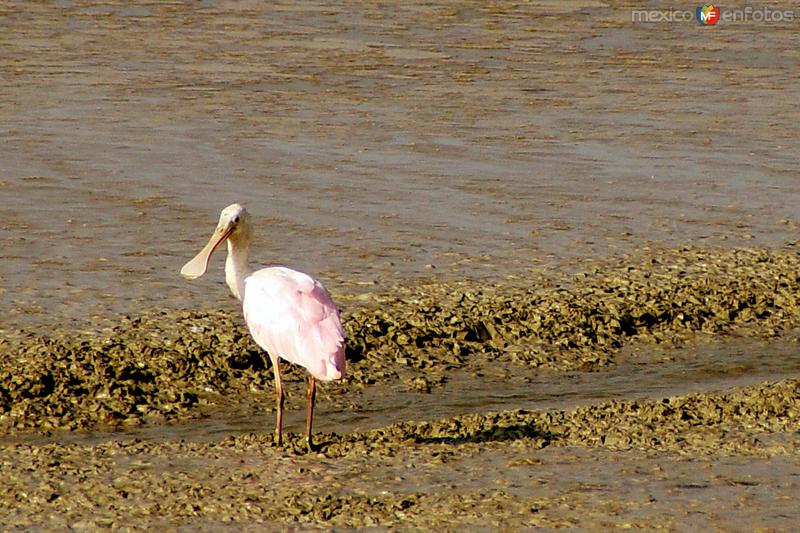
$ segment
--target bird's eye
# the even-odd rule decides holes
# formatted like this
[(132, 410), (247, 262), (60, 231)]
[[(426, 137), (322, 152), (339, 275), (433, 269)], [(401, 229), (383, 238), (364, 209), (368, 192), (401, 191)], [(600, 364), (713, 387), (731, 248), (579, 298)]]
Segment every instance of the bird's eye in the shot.
[(233, 219), (233, 223), (235, 224), (238, 224), (240, 220), (239, 216), (237, 216)]

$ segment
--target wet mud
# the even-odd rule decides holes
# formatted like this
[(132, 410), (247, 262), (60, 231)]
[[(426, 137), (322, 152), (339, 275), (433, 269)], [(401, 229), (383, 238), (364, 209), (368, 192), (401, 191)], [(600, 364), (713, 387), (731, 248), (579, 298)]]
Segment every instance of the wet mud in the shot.
[[(6, 479), (1, 495), (5, 525), (24, 529), (33, 525), (87, 529), (99, 527), (136, 528), (189, 524), (198, 529), (248, 525), (361, 528), (370, 527), (562, 527), (672, 527), (703, 522), (735, 528), (737, 520), (787, 527), (800, 516), (792, 502), (800, 485), (800, 432), (800, 381), (793, 379), (719, 393), (694, 394), (650, 401), (601, 403), (565, 411), (511, 411), (463, 416), (432, 422), (405, 422), (365, 432), (321, 435), (321, 452), (307, 455), (300, 435), (292, 435), (287, 448), (275, 448), (269, 432), (242, 435), (204, 443), (170, 440), (117, 439), (95, 444), (20, 444), (3, 446), (0, 453)], [(748, 504), (771, 500), (768, 506), (757, 510)], [(702, 500), (710, 496), (716, 502), (712, 510)]]
[[(785, 250), (732, 250), (688, 248), (655, 252), (622, 259), (617, 264), (589, 265), (587, 271), (559, 278), (532, 274), (514, 284), (422, 283), (381, 293), (341, 296), (347, 340), (348, 375), (344, 385), (323, 388), (323, 396), (342, 407), (353, 391), (400, 381), (407, 389), (425, 393), (444, 383), (455, 369), (488, 367), (596, 371), (613, 364), (618, 351), (630, 342), (673, 345), (700, 333), (716, 335), (735, 332), (770, 338), (800, 326), (800, 255), (791, 247)], [(64, 330), (45, 337), (20, 333), (0, 344), (0, 422), (5, 429), (70, 429), (184, 419), (201, 415), (205, 407), (267, 399), (272, 385), (266, 355), (252, 342), (240, 317), (222, 311), (160, 311), (127, 320), (108, 331), (85, 337)], [(288, 382), (302, 381), (303, 373), (293, 368), (286, 373)]]
[[(679, 526), (710, 512), (702, 501), (711, 495), (723, 506), (707, 516), (708, 524), (735, 526), (735, 518), (782, 527), (800, 516), (788, 502), (800, 487), (800, 383), (795, 376), (800, 368), (800, 254), (791, 246), (776, 250), (687, 248), (655, 251), (587, 265), (582, 273), (542, 274), (491, 284), (426, 282), (382, 292), (338, 295), (346, 309), (348, 376), (343, 383), (324, 386), (319, 397), (317, 453), (306, 453), (301, 428), (303, 373), (294, 367), (286, 371), (295, 422), (283, 448), (272, 443), (272, 384), (268, 360), (250, 340), (240, 319), (224, 311), (153, 311), (92, 334), (58, 330), (45, 337), (16, 330), (3, 341), (0, 392), (4, 438), (0, 454), (7, 480), (2, 493), (3, 522), (13, 527), (130, 528), (191, 525), (199, 529), (249, 525), (358, 528), (373, 527), (626, 527)], [(577, 376), (595, 376), (598, 384), (633, 378), (632, 365), (662, 368), (665, 380), (674, 357), (686, 357), (685, 347), (736, 337), (738, 346), (761, 342), (784, 343), (786, 379), (757, 381), (757, 369), (742, 368), (728, 345), (700, 376), (685, 359), (675, 365), (685, 373), (669, 382), (679, 391), (684, 380), (698, 379), (699, 392), (666, 396), (656, 389), (634, 400), (623, 390), (609, 399), (587, 396), (561, 408), (533, 402), (533, 407), (487, 411), (495, 387), (517, 391), (499, 403), (509, 407), (536, 392), (535, 379), (555, 381), (564, 396)], [(399, 394), (385, 408), (395, 410), (409, 397), (430, 395), (475, 381), (483, 383), (470, 400), (439, 420), (423, 409), (403, 411), (390, 426), (384, 412), (370, 421), (367, 415), (389, 391)], [(707, 375), (714, 369), (738, 378), (753, 372), (749, 385), (721, 387)], [(214, 427), (213, 420), (235, 411), (261, 425)], [(769, 520), (741, 505), (747, 500), (771, 500)], [(786, 475), (767, 481), (764, 474), (780, 464)], [(660, 378), (651, 376), (628, 387), (640, 391)], [(620, 488), (620, 471), (633, 481)], [(675, 501), (687, 510), (675, 513)]]

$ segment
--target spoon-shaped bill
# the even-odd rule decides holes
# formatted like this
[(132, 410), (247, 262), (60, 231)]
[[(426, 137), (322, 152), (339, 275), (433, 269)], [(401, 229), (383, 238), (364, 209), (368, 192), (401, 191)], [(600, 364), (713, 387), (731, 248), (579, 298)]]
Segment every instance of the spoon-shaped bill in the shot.
[(206, 272), (210, 258), (213, 253), (220, 244), (226, 240), (231, 231), (226, 231), (220, 228), (214, 233), (209, 241), (197, 255), (182, 267), (180, 273), (184, 278), (191, 279), (195, 279), (201, 276)]

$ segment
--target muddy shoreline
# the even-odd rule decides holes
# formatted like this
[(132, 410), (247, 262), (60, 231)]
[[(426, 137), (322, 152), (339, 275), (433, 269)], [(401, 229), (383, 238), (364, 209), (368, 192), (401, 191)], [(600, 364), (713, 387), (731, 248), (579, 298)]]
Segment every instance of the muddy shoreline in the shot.
[[(11, 527), (133, 528), (189, 526), (200, 530), (248, 525), (355, 528), (378, 527), (626, 527), (679, 526), (696, 519), (690, 506), (706, 510), (703, 493), (713, 494), (731, 514), (708, 523), (735, 525), (732, 517), (781, 529), (799, 514), (785, 502), (800, 489), (800, 384), (796, 378), (800, 363), (800, 255), (792, 245), (779, 249), (668, 248), (586, 265), (582, 272), (479, 284), (426, 282), (373, 294), (337, 295), (346, 310), (349, 374), (345, 383), (323, 387), (319, 398), (321, 423), (318, 454), (306, 454), (300, 431), (290, 433), (284, 449), (273, 446), (271, 428), (272, 384), (267, 359), (249, 339), (240, 319), (224, 311), (153, 311), (90, 334), (54, 330), (49, 336), (9, 331), (0, 348), (3, 443), (0, 452), (8, 481), (2, 494), (3, 522)], [(706, 374), (686, 374), (685, 380), (699, 379), (700, 392), (678, 395), (603, 400), (587, 399), (570, 408), (509, 409), (492, 412), (478, 406), (492, 398), (490, 382), (501, 388), (517, 387), (519, 397), (536, 392), (536, 380), (551, 379), (563, 386), (581, 376), (595, 376), (599, 387), (619, 366), (621, 379), (630, 379), (634, 365), (667, 369), (675, 357), (703, 358), (699, 342), (716, 344), (735, 338), (708, 367), (735, 377), (758, 370), (747, 365), (752, 353), (737, 362), (730, 349), (757, 350), (758, 342), (773, 342), (766, 351), (775, 358), (776, 346), (786, 346), (785, 378), (719, 390)], [(405, 398), (431, 396), (470, 383), (483, 383), (482, 393), (455, 415), (437, 419), (419, 407), (397, 423), (359, 430), (381, 390), (397, 392), (396, 405)], [(238, 427), (204, 434), (200, 421), (225, 408), (252, 413), (260, 428)], [(303, 373), (287, 368), (290, 410), (302, 412)], [(611, 463), (584, 477), (545, 480), (563, 467), (576, 475), (603, 456)], [(772, 519), (740, 506), (741, 497), (767, 502)], [(637, 491), (620, 492), (618, 467), (634, 476)], [(766, 472), (780, 464), (784, 471), (765, 481)], [(559, 497), (546, 487), (554, 483), (567, 493)], [(675, 497), (690, 507), (676, 513)], [(675, 366), (691, 372), (688, 359)]]
[[(9, 527), (136, 528), (190, 526), (199, 530), (240, 526), (351, 528), (380, 527), (627, 527), (679, 526), (698, 521), (697, 511), (731, 528), (737, 519), (774, 527), (788, 527), (799, 515), (792, 503), (800, 485), (797, 455), (800, 450), (800, 381), (793, 379), (721, 393), (697, 394), (646, 402), (612, 402), (563, 411), (538, 412), (514, 411), (466, 416), (431, 422), (407, 422), (366, 432), (321, 435), (322, 452), (308, 456), (300, 434), (290, 435), (288, 447), (276, 449), (268, 432), (231, 437), (206, 443), (125, 439), (94, 444), (5, 445), (0, 449), (6, 480), (2, 493), (5, 525)], [(644, 485), (646, 489), (612, 491), (607, 465), (597, 467), (587, 479), (577, 475), (590, 463), (603, 460), (623, 471), (630, 484)], [(721, 488), (728, 492), (709, 510), (703, 502), (704, 493), (719, 495)], [(742, 499), (774, 500), (758, 510), (741, 504)], [(587, 491), (603, 495), (600, 504), (583, 496)], [(740, 465), (720, 476), (716, 472), (732, 462)], [(550, 490), (549, 484), (562, 485), (567, 492)], [(785, 469), (782, 476), (773, 471), (777, 465)], [(676, 494), (684, 505), (674, 508)], [(490, 469), (479, 475), (474, 467)]]
[[(401, 382), (410, 390), (425, 393), (447, 381), (449, 373), (462, 368), (497, 367), (567, 371), (598, 371), (613, 364), (617, 352), (634, 342), (657, 346), (674, 345), (697, 335), (737, 334), (765, 338), (778, 337), (800, 327), (800, 254), (791, 246), (779, 250), (690, 248), (655, 251), (605, 264), (589, 264), (584, 272), (558, 278), (532, 275), (515, 283), (419, 283), (385, 292), (341, 297), (347, 339), (348, 376), (344, 384), (323, 388), (322, 395), (339, 407), (346, 405), (348, 395), (368, 387)], [(28, 334), (7, 335), (0, 347), (0, 426), (5, 432), (23, 429), (91, 429), (96, 426), (127, 425), (180, 420), (198, 416), (206, 408), (268, 397), (272, 386), (267, 358), (250, 338), (240, 317), (223, 311), (204, 312), (156, 310), (88, 336), (56, 330), (46, 337)], [(302, 372), (290, 368), (286, 379), (291, 383), (303, 380)]]

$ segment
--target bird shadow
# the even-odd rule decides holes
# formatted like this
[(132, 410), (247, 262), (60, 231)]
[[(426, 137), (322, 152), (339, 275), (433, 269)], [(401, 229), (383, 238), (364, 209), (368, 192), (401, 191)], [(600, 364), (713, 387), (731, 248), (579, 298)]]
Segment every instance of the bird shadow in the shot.
[(527, 439), (542, 440), (545, 446), (555, 439), (555, 435), (550, 432), (538, 429), (534, 424), (514, 424), (512, 425), (499, 425), (484, 429), (466, 432), (458, 435), (427, 436), (419, 435), (414, 435), (414, 442), (421, 444), (439, 444), (460, 445), (470, 443), (505, 442)]
[[(387, 440), (375, 435), (385, 445), (392, 446), (423, 445), (433, 445), (458, 446), (467, 444), (494, 443), (510, 442), (524, 440), (532, 440), (537, 442), (539, 447), (546, 447), (559, 437), (555, 434), (539, 429), (533, 424), (520, 423), (509, 425), (495, 425), (489, 428), (470, 430), (463, 427), (459, 428), (458, 433), (431, 435), (425, 435), (414, 430), (410, 433), (399, 434)], [(348, 442), (350, 438), (334, 433), (316, 433), (312, 452), (320, 452), (327, 455), (330, 446), (337, 447)], [(280, 448), (289, 455), (305, 455), (309, 453), (305, 441), (305, 435), (284, 432), (284, 443)], [(371, 440), (368, 435), (362, 435), (354, 440)], [(270, 447), (278, 447), (272, 441)]]

